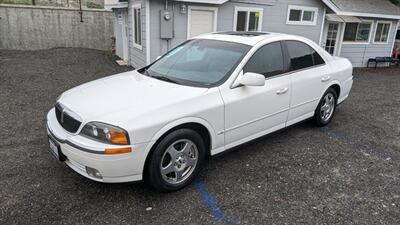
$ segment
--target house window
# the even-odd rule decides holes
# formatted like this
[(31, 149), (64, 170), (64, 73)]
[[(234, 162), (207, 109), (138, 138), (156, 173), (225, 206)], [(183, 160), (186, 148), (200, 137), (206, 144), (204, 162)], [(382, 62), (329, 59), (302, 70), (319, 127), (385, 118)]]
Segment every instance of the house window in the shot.
[(235, 8), (234, 29), (236, 31), (261, 31), (262, 17), (263, 9), (261, 8), (253, 8), (241, 7), (237, 7)]
[(388, 38), (391, 25), (391, 23), (389, 22), (378, 22), (376, 28), (374, 40), (375, 43), (386, 43), (388, 42)]
[(142, 37), (141, 18), (141, 5), (139, 4), (133, 6), (133, 16), (132, 14), (133, 20), (133, 36), (134, 46), (140, 49), (141, 49), (142, 43)]
[(318, 12), (318, 8), (312, 7), (297, 6), (289, 5), (288, 8), (287, 24), (294, 25), (316, 25)]
[(370, 32), (372, 23), (370, 22), (364, 22), (360, 23), (346, 23), (345, 29), (344, 36), (343, 40), (346, 42), (357, 42), (368, 43), (369, 41)]

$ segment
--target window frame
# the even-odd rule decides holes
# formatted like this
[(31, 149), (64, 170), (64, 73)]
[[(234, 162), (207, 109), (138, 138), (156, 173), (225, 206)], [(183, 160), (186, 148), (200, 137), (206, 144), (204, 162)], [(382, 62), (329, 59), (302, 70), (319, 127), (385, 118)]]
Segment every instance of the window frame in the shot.
[(352, 41), (345, 41), (344, 39), (346, 27), (348, 23), (345, 23), (343, 29), (343, 33), (342, 44), (355, 44), (368, 45), (370, 44), (374, 26), (374, 21), (372, 20), (363, 20), (362, 22), (356, 23), (358, 24), (356, 34), (357, 35), (359, 27), (359, 25), (363, 23), (367, 23), (370, 24), (370, 28), (369, 32), (368, 39), (367, 41), (356, 41), (358, 40)]
[[(289, 5), (288, 8), (287, 13), (287, 17), (286, 24), (290, 25), (294, 25), (313, 26), (317, 26), (318, 14), (319, 9), (316, 7), (303, 6), (293, 5)], [(300, 10), (301, 12), (301, 16), (300, 21), (294, 21), (290, 20), (290, 14), (291, 10)], [(314, 16), (313, 21), (303, 21), (304, 13), (304, 11), (310, 11), (314, 12)]]
[[(390, 33), (392, 26), (392, 22), (388, 21), (378, 21), (375, 23), (375, 27), (373, 39), (372, 39), (374, 44), (387, 44), (389, 43)], [(381, 41), (375, 41), (375, 40), (377, 33), (377, 29), (379, 24), (389, 24), (389, 27), (387, 36), (387, 40), (385, 42)], [(381, 34), (381, 36), (383, 32), (383, 28)]]
[[(282, 43), (284, 50), (285, 54), (285, 58), (287, 67), (286, 73), (289, 74), (295, 73), (307, 70), (312, 69), (326, 65), (326, 61), (327, 61), (324, 55), (320, 54), (316, 49), (309, 44), (301, 40), (289, 39), (285, 40), (283, 40)], [(306, 45), (307, 46), (314, 51), (321, 57), (324, 62), (324, 63), (317, 65), (315, 65), (308, 67), (295, 70), (290, 70), (291, 66), (290, 58), (290, 54), (287, 46), (287, 42), (288, 42), (291, 41), (299, 42)], [(313, 64), (315, 64), (314, 60), (314, 56), (313, 59)]]
[[(137, 4), (132, 5), (131, 11), (132, 9), (132, 16), (131, 14), (132, 20), (132, 36), (133, 40), (132, 45), (136, 48), (140, 50), (142, 50), (143, 39), (142, 30), (142, 8), (141, 3), (137, 3)], [(138, 10), (139, 8), (140, 12), (140, 44), (136, 42), (137, 35), (135, 31), (135, 26), (138, 25), (136, 18), (136, 10)]]
[[(283, 68), (282, 72), (278, 74), (273, 75), (266, 77), (264, 74), (264, 76), (266, 80), (271, 79), (275, 77), (283, 75), (287, 73), (289, 69), (287, 57), (286, 48), (285, 44), (283, 42), (285, 41), (273, 41), (271, 42), (265, 43), (260, 46), (251, 54), (247, 60), (243, 65), (241, 68), (241, 70), (244, 74), (244, 70), (246, 66), (250, 61), (255, 54), (262, 48), (268, 45), (276, 43), (279, 43), (280, 47), (281, 47)], [(263, 75), (262, 73), (261, 75)]]
[(248, 32), (249, 22), (250, 13), (253, 12), (257, 12), (259, 13), (259, 17), (258, 26), (257, 32), (261, 32), (262, 28), (263, 16), (263, 8), (259, 7), (247, 7), (235, 6), (234, 13), (233, 27), (233, 31), (237, 31), (237, 24), (238, 12), (241, 11), (246, 12), (246, 27), (245, 32)]

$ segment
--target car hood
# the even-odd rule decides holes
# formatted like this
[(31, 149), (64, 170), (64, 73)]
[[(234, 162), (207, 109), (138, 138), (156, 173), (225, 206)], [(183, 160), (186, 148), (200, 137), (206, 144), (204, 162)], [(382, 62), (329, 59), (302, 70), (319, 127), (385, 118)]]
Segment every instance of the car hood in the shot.
[(105, 118), (112, 119), (112, 114), (121, 115), (121, 111), (129, 111), (129, 117), (133, 118), (182, 101), (186, 101), (201, 95), (209, 89), (180, 85), (155, 79), (141, 74), (136, 71), (129, 71), (131, 72), (122, 73), (97, 80), (78, 86), (63, 93), (59, 100), (61, 104), (80, 116), (83, 122), (94, 121), (101, 121)]

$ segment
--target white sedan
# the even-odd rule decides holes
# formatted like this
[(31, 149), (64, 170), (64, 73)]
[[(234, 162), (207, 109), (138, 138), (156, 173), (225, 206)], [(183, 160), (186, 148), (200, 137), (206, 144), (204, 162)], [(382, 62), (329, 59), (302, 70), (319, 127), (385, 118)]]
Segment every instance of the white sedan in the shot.
[(259, 137), (312, 117), (318, 127), (326, 125), (332, 120), (337, 105), (347, 98), (353, 83), (352, 64), (345, 58), (333, 57), (313, 42), (303, 37), (275, 33), (233, 32), (224, 32), (205, 35), (189, 40), (165, 54), (150, 65), (140, 69), (111, 76), (84, 84), (67, 91), (60, 96), (55, 105), (47, 115), (47, 130), (51, 152), (61, 161), (83, 176), (99, 182), (130, 182), (144, 179), (152, 186), (161, 191), (174, 191), (188, 185), (194, 178), (209, 157)]

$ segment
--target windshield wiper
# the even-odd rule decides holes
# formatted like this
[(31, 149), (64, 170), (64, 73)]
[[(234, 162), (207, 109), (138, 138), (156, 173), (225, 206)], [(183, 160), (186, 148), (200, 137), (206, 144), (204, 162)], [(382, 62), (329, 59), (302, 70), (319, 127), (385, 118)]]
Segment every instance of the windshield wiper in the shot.
[(154, 78), (157, 79), (172, 83), (179, 84), (180, 84), (179, 82), (171, 79), (165, 76), (157, 76), (151, 75), (147, 73), (148, 75), (149, 76)]
[(148, 68), (146, 67), (141, 69), (140, 70), (139, 72), (145, 75), (156, 79), (161, 80), (172, 83), (179, 84), (181, 83), (177, 81), (169, 78), (165, 76), (159, 76), (153, 75), (148, 72)]

